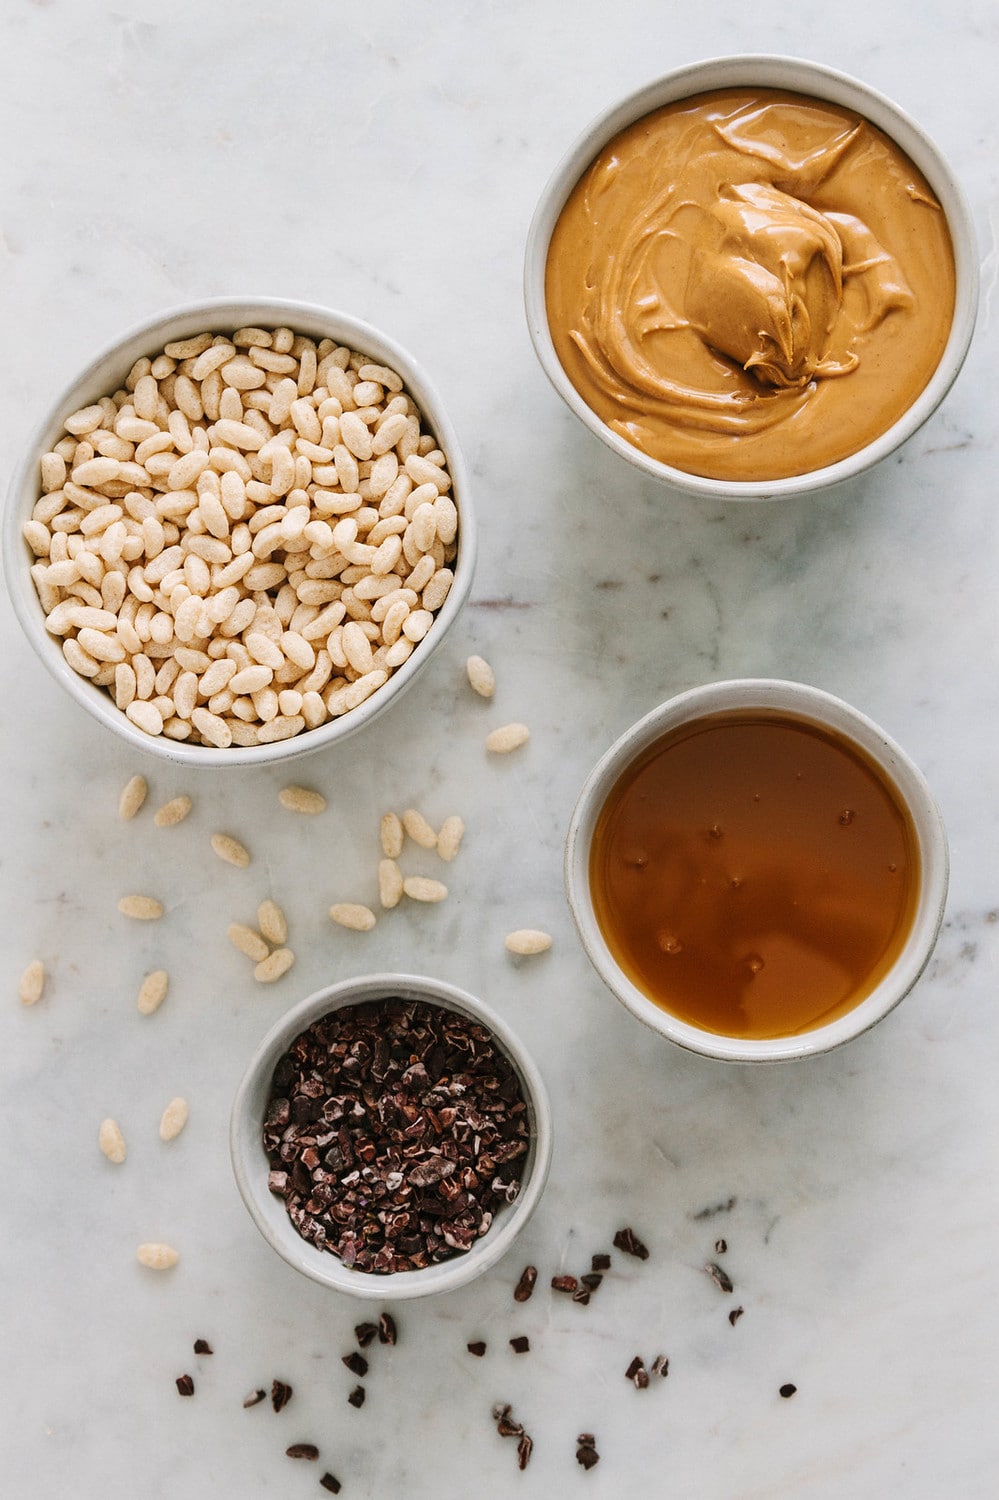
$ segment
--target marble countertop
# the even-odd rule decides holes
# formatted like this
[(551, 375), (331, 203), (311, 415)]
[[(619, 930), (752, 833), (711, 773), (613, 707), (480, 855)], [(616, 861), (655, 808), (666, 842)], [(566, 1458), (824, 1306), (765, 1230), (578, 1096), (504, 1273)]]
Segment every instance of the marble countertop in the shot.
[[(1, 455), (7, 475), (55, 389), (128, 324), (200, 296), (264, 292), (338, 306), (383, 328), (422, 358), (449, 406), (472, 470), (481, 546), (473, 597), (417, 689), (362, 734), (293, 768), (194, 775), (127, 752), (49, 681), (0, 597), (5, 935), (0, 1037), (3, 1155), (0, 1446), (5, 1493), (100, 1500), (314, 1496), (327, 1469), (352, 1500), (658, 1493), (694, 1500), (984, 1499), (996, 1494), (997, 1200), (997, 670), (995, 440), (996, 9), (985, 0), (894, 0), (813, 6), (518, 0), (500, 6), (384, 3), (8, 0), (0, 16)], [(945, 404), (904, 449), (863, 480), (798, 502), (728, 505), (668, 494), (610, 456), (565, 410), (535, 363), (521, 307), (522, 249), (535, 198), (569, 142), (610, 101), (672, 66), (740, 48), (805, 55), (866, 79), (921, 121), (950, 157), (973, 209), (983, 258), (983, 307), (969, 361)], [(640, 1026), (605, 991), (581, 952), (562, 895), (561, 850), (570, 809), (591, 763), (622, 730), (667, 695), (703, 681), (744, 675), (800, 678), (847, 698), (906, 746), (936, 791), (952, 838), (948, 916), (932, 965), (911, 997), (872, 1033), (821, 1060), (744, 1070), (685, 1055)], [(461, 1292), (401, 1308), (396, 1346), (374, 1345), (363, 1410), (346, 1403), (354, 1379), (341, 1363), (365, 1309), (297, 1276), (261, 1240), (234, 1189), (225, 1139), (231, 1095), (257, 1040), (291, 1004), (333, 979), (385, 968), (431, 974), (476, 992), (503, 1014), (536, 1056), (552, 1096), (557, 1144), (549, 1188), (522, 1241), (498, 1267)], [(366, 936), (333, 928), (326, 907), (345, 895), (371, 896), (379, 814), (408, 806), (464, 817), (468, 832), (441, 907), (398, 910)], [(277, 986), (258, 988), (224, 930), (271, 894), (288, 910), (297, 964)], [(588, 1308), (548, 1292), (552, 1274), (581, 1271), (628, 1224), (650, 1247), (647, 1262), (620, 1255)], [(117, 897), (154, 886), (169, 908), (166, 921), (124, 931)], [(276, 792), (291, 779), (325, 792), (328, 811), (307, 821), (281, 809)], [(485, 732), (513, 718), (531, 726), (531, 743), (503, 761), (484, 755)], [(508, 1402), (536, 1445), (525, 1473), (489, 1413)], [(522, 925), (549, 929), (552, 952), (519, 962), (504, 951), (504, 933)], [(255, 857), (246, 872), (218, 864), (207, 840), (220, 827), (242, 838)], [(473, 651), (492, 662), (499, 687), (491, 705), (469, 693), (463, 661)], [(168, 969), (170, 996), (153, 1017), (135, 1011), (142, 975)], [(623, 1377), (629, 1362), (667, 1354), (670, 1378), (642, 1392)], [(176, 1244), (181, 1263), (159, 1277), (135, 1263), (144, 1240)], [(117, 819), (120, 787), (141, 770), (151, 797), (134, 823)], [(169, 1145), (157, 1138), (161, 1110), (176, 1094), (190, 1103), (188, 1128)], [(180, 792), (194, 798), (191, 818), (168, 832), (153, 827), (152, 810)], [(120, 1121), (130, 1154), (115, 1168), (96, 1149), (103, 1117)], [(18, 976), (38, 956), (49, 972), (42, 1001), (18, 1005)], [(295, 1388), (284, 1411), (241, 1403), (277, 1377)], [(542, 1289), (521, 1305), (511, 1291), (525, 1262), (538, 1265)], [(576, 1435), (594, 1433), (601, 1463), (587, 1473), (575, 1463)], [(297, 1440), (320, 1446), (318, 1466), (284, 1457)], [(703, 1269), (722, 1261), (735, 1286), (727, 1295)], [(173, 1381), (186, 1371), (196, 1396), (180, 1400)]]

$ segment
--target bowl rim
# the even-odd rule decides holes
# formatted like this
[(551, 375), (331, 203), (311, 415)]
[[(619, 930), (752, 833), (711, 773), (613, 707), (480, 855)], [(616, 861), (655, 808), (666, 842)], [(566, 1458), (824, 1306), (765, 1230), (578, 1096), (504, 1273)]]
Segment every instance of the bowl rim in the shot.
[[(978, 312), (980, 272), (976, 235), (968, 201), (943, 152), (914, 118), (881, 91), (847, 73), (805, 58), (776, 53), (742, 53), (709, 57), (674, 69), (626, 94), (591, 121), (562, 156), (540, 194), (526, 239), (523, 285), (528, 330), (539, 362), (553, 388), (583, 425), (615, 453), (648, 476), (693, 496), (734, 501), (778, 500), (831, 487), (862, 474), (905, 442), (936, 410), (958, 376), (970, 348)], [(955, 307), (948, 340), (937, 366), (920, 395), (892, 426), (855, 454), (804, 474), (767, 481), (731, 481), (700, 476), (653, 459), (607, 427), (579, 395), (559, 361), (548, 327), (545, 296), (545, 271), (549, 244), (558, 216), (577, 181), (609, 139), (653, 109), (698, 93), (737, 86), (771, 87), (806, 95), (854, 110), (891, 137), (922, 171), (943, 208), (950, 229), (955, 261)]]
[[(168, 307), (135, 323), (103, 346), (48, 404), (21, 451), (6, 496), (2, 530), (5, 580), (19, 625), (48, 672), (77, 703), (136, 750), (194, 769), (279, 764), (338, 743), (374, 720), (402, 694), (439, 647), (470, 594), (477, 558), (477, 531), (466, 462), (448, 411), (421, 363), (394, 338), (352, 314), (304, 300), (249, 294), (195, 300)], [(371, 697), (345, 715), (286, 740), (266, 745), (221, 749), (146, 735), (129, 721), (105, 691), (73, 671), (45, 627), (45, 617), (28, 569), (34, 561), (20, 531), (38, 497), (37, 475), (39, 458), (58, 438), (65, 416), (119, 385), (135, 359), (173, 341), (206, 329), (214, 332), (251, 324), (269, 323), (320, 337), (332, 337), (396, 369), (447, 456), (453, 497), (459, 513), (459, 545), (452, 586), (431, 630), (405, 663)]]
[[(823, 1054), (865, 1032), (891, 1011), (915, 985), (929, 961), (943, 921), (949, 878), (949, 850), (942, 814), (923, 775), (905, 751), (872, 720), (837, 696), (810, 685), (783, 679), (749, 678), (724, 680), (695, 687), (665, 700), (627, 729), (600, 758), (587, 777), (572, 812), (565, 842), (563, 871), (567, 901), (587, 958), (607, 987), (632, 1015), (661, 1035), (689, 1051), (728, 1062), (771, 1063)], [(857, 746), (878, 766), (910, 813), (919, 847), (921, 869), (920, 896), (907, 940), (891, 969), (868, 996), (848, 1012), (825, 1025), (794, 1036), (759, 1040), (723, 1036), (687, 1023), (656, 1004), (621, 970), (607, 945), (594, 912), (589, 886), (589, 852), (596, 819), (610, 791), (630, 764), (672, 728), (715, 712), (772, 709), (832, 730)]]
[[(272, 1026), (254, 1050), (234, 1097), (229, 1124), (230, 1158), (238, 1190), (249, 1213), (266, 1242), (293, 1268), (328, 1288), (365, 1300), (402, 1301), (458, 1289), (492, 1267), (504, 1256), (537, 1207), (549, 1176), (553, 1144), (552, 1115), (547, 1090), (539, 1069), (515, 1032), (496, 1011), (472, 994), (448, 982), (415, 974), (386, 971), (337, 981), (318, 990), (292, 1007)], [(488, 1232), (463, 1254), (420, 1270), (381, 1275), (345, 1267), (334, 1254), (317, 1250), (297, 1233), (282, 1204), (267, 1188), (267, 1161), (259, 1138), (273, 1067), (291, 1042), (311, 1024), (334, 1009), (399, 995), (450, 1009), (486, 1025), (518, 1075), (528, 1111), (532, 1141), (519, 1194), (512, 1204), (501, 1206)]]

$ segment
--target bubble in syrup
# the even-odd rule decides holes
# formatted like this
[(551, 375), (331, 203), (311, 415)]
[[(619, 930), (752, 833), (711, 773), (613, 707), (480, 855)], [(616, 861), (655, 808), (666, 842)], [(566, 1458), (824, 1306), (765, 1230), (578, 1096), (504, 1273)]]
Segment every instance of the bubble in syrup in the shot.
[(708, 833), (708, 837), (713, 840), (720, 840), (723, 836), (723, 830), (720, 825), (716, 823), (709, 828)]
[(896, 873), (898, 868), (896, 863), (893, 862), (888, 865), (888, 869), (890, 873)]
[(663, 930), (657, 936), (657, 941), (658, 945), (663, 952), (670, 956), (675, 956), (681, 953), (683, 946), (679, 939), (673, 933)]
[(742, 877), (734, 876), (730, 878), (729, 884), (731, 889), (736, 890), (741, 889), (743, 883)]
[(855, 813), (851, 808), (845, 808), (840, 812), (838, 822), (843, 826), (849, 826), (854, 821)]
[(646, 851), (640, 849), (628, 851), (624, 856), (624, 862), (626, 866), (638, 870), (643, 870), (649, 865), (649, 857)]
[(746, 959), (746, 966), (751, 974), (755, 975), (765, 968), (764, 959), (757, 953), (750, 953)]

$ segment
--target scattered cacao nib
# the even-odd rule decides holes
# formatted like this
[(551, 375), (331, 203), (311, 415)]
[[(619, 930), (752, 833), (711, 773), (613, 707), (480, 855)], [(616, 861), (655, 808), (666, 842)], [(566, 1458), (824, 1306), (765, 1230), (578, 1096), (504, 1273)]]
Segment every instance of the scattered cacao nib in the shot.
[(509, 1342), (514, 1351), (518, 1354), (528, 1352), (530, 1348), (529, 1337), (521, 1335), (511, 1338)]
[(249, 1393), (244, 1399), (242, 1404), (244, 1408), (249, 1408), (258, 1404), (266, 1399), (266, 1390), (259, 1388)]
[(274, 1379), (271, 1390), (271, 1400), (274, 1411), (279, 1412), (287, 1405), (293, 1395), (293, 1388), (288, 1384), (279, 1380)]
[(366, 1394), (364, 1386), (357, 1385), (350, 1393), (347, 1398), (349, 1403), (355, 1408), (359, 1409), (364, 1405)]
[(392, 1316), (384, 1311), (379, 1317), (378, 1332), (379, 1342), (384, 1345), (394, 1346), (397, 1342), (397, 1326)]
[(715, 1254), (721, 1255), (726, 1253), (728, 1248), (726, 1240), (724, 1238), (720, 1238), (715, 1242), (714, 1249)]
[(613, 1240), (614, 1247), (643, 1261), (649, 1258), (648, 1248), (638, 1239), (631, 1228), (625, 1228), (616, 1233)]
[(667, 1377), (669, 1372), (669, 1358), (663, 1355), (657, 1355), (653, 1361), (650, 1368), (650, 1374), (654, 1376)]
[(608, 1271), (611, 1266), (611, 1256), (606, 1253), (598, 1253), (591, 1256), (591, 1271), (595, 1273)]
[(301, 1442), (290, 1445), (286, 1450), (286, 1456), (295, 1459), (303, 1459), (311, 1461), (318, 1461), (319, 1453), (318, 1447), (310, 1443)]
[(779, 1387), (779, 1393), (781, 1397), (787, 1399), (791, 1397), (796, 1393), (797, 1387), (792, 1383), (785, 1383)]
[(520, 1437), (518, 1444), (517, 1453), (518, 1469), (525, 1470), (529, 1463), (533, 1447), (533, 1441), (529, 1435), (525, 1433)]
[(744, 1309), (741, 1305), (729, 1311), (728, 1315), (728, 1319), (733, 1328), (744, 1313)]
[(582, 1286), (578, 1286), (572, 1294), (572, 1301), (577, 1304), (582, 1305), (588, 1305), (591, 1297), (590, 1290)]
[(353, 1351), (347, 1355), (342, 1356), (342, 1362), (351, 1372), (360, 1377), (366, 1376), (369, 1367), (368, 1362), (360, 1353)]
[(731, 1212), (737, 1203), (737, 1197), (733, 1196), (728, 1199), (706, 1207), (697, 1212), (692, 1216), (695, 1221), (702, 1221), (716, 1216), (723, 1213)]
[(725, 1270), (716, 1263), (710, 1261), (703, 1268), (723, 1293), (731, 1293), (734, 1289), (732, 1280)]
[(586, 1433), (578, 1435), (577, 1442), (576, 1461), (587, 1471), (596, 1465), (599, 1461), (599, 1455), (595, 1446), (595, 1439), (593, 1434)]
[(377, 1336), (379, 1331), (376, 1324), (369, 1322), (362, 1322), (355, 1326), (354, 1331), (359, 1347), (363, 1350), (369, 1346)]
[(207, 1341), (201, 1338), (195, 1340), (193, 1347), (195, 1354), (202, 1355), (213, 1355), (213, 1349)]
[(481, 1340), (470, 1342), (466, 1345), (467, 1351), (475, 1357), (481, 1357), (485, 1355), (487, 1348), (486, 1342)]
[(572, 1275), (558, 1275), (551, 1278), (551, 1285), (552, 1289), (560, 1292), (572, 1294), (578, 1290), (579, 1284), (577, 1278)]
[(419, 1269), (467, 1252), (492, 1224), (495, 1213), (519, 1194), (521, 1170), (531, 1144), (528, 1112), (516, 1073), (486, 1027), (440, 1006), (395, 997), (342, 1008), (321, 1018), (294, 1040), (275, 1068), (263, 1126), (263, 1143), (269, 1157), (271, 1190), (283, 1199), (290, 1220), (303, 1239), (365, 1273), (384, 1274)]
[(647, 1389), (650, 1382), (648, 1373), (641, 1357), (636, 1355), (630, 1363), (625, 1373), (625, 1377), (633, 1382), (637, 1389)]
[(492, 1414), (497, 1426), (497, 1431), (501, 1437), (521, 1437), (524, 1432), (523, 1426), (512, 1417), (512, 1408), (508, 1403), (494, 1406)]
[(536, 1267), (532, 1265), (526, 1265), (513, 1292), (514, 1300), (521, 1303), (529, 1300), (533, 1293), (536, 1284), (538, 1273)]
[(335, 1476), (326, 1471), (319, 1480), (320, 1487), (334, 1494), (339, 1494), (342, 1487), (340, 1482)]
[(188, 1374), (184, 1374), (176, 1378), (176, 1385), (178, 1392), (181, 1396), (188, 1397), (193, 1396), (195, 1388), (192, 1377)]
[(601, 1284), (603, 1279), (603, 1275), (595, 1272), (583, 1274), (580, 1278), (581, 1285), (590, 1293), (595, 1293)]

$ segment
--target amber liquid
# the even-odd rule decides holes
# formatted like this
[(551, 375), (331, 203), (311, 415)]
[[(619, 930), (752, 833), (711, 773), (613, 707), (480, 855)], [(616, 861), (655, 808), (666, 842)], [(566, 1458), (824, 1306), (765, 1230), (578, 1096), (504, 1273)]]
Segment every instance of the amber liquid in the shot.
[(753, 710), (714, 715), (679, 727), (647, 750), (618, 780), (599, 815), (591, 847), (590, 884), (596, 917), (613, 956), (637, 987), (664, 1009), (702, 1030), (742, 1038), (767, 1039), (804, 1033), (845, 1013), (868, 995), (895, 961), (911, 928), (918, 893), (919, 859), (915, 832), (898, 796), (861, 750), (835, 733), (787, 715)]

